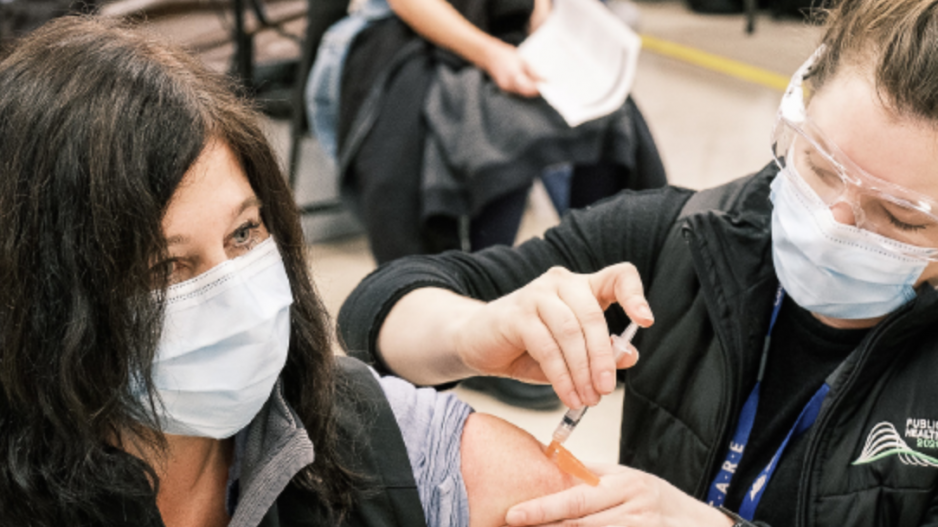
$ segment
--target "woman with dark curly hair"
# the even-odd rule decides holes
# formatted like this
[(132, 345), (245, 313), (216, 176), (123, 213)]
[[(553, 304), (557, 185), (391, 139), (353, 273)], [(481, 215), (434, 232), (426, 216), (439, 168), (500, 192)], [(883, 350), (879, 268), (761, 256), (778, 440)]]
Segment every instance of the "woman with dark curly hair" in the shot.
[(0, 66), (0, 359), (0, 526), (119, 526), (500, 525), (510, 505), (575, 483), (552, 465), (532, 437), (495, 418), (476, 414), (454, 397), (379, 376), (357, 361), (333, 356), (325, 312), (310, 280), (297, 207), (254, 113), (198, 61), (136, 29), (94, 18), (69, 18), (53, 21), (18, 44)]

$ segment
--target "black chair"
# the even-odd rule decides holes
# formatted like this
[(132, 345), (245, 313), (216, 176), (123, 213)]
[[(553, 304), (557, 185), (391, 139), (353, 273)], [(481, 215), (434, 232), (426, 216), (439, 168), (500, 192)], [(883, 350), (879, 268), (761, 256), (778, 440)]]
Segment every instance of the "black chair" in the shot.
[[(281, 36), (292, 39), (302, 46), (302, 40), (284, 30), (285, 24), (307, 17), (306, 10), (296, 10), (280, 14), (275, 21), (267, 13), (264, 2), (260, 0), (232, 0), (231, 5), (234, 15), (234, 23), (231, 28), (230, 40), (212, 42), (208, 45), (223, 45), (233, 41), (236, 47), (228, 73), (234, 77), (254, 96), (262, 110), (269, 115), (276, 118), (289, 118), (293, 112), (292, 102), (293, 96), (292, 90), (299, 60), (295, 59), (254, 64), (254, 36), (262, 31), (271, 30), (278, 32)], [(254, 26), (248, 29), (245, 15), (248, 8), (253, 12), (255, 20)]]
[[(232, 37), (236, 45), (232, 71), (248, 89), (256, 93), (264, 108), (274, 115), (289, 115), (291, 120), (288, 177), (291, 188), (296, 189), (302, 140), (309, 134), (309, 125), (306, 114), (304, 93), (307, 79), (323, 36), (328, 28), (347, 14), (349, 0), (307, 0), (307, 28), (301, 43), (301, 54), (298, 60), (285, 64), (255, 65), (253, 61), (253, 34), (262, 29), (275, 28), (285, 20), (273, 21), (267, 15), (262, 0), (232, 0), (232, 6), (235, 12), (235, 21)], [(306, 204), (300, 206), (301, 214), (308, 215), (338, 212), (344, 208), (341, 199), (335, 198)], [(285, 77), (292, 78), (292, 87), (286, 95), (289, 103), (285, 111), (277, 106), (279, 94), (264, 93), (264, 83), (275, 82)], [(254, 32), (247, 31), (244, 14), (249, 7), (260, 25)]]
[[(323, 36), (330, 26), (347, 15), (349, 0), (308, 0), (307, 26), (293, 91), (293, 113), (291, 123), (291, 140), (288, 169), (290, 185), (295, 189), (302, 141), (308, 134), (310, 130), (305, 108), (305, 89), (307, 79)], [(305, 215), (334, 212), (344, 208), (341, 199), (336, 198), (331, 200), (301, 205), (301, 213)]]
[(20, 36), (38, 27), (52, 18), (78, 12), (87, 14), (95, 12), (97, 0), (14, 0), (6, 2), (0, 2), (0, 42)]

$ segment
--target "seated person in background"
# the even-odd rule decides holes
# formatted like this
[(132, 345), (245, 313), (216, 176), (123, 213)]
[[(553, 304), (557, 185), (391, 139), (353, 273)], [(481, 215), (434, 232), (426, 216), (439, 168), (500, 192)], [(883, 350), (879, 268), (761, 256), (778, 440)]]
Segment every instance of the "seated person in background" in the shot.
[[(516, 46), (544, 21), (551, 8), (550, 0), (369, 0), (325, 35), (306, 90), (312, 128), (327, 152), (337, 157), (341, 186), (365, 224), (373, 255), (379, 264), (407, 255), (433, 253), (451, 249), (476, 251), (495, 245), (513, 245), (529, 191), (534, 179), (540, 176), (559, 213), (586, 206), (626, 188), (638, 190), (664, 186), (668, 180), (647, 124), (631, 98), (616, 112), (572, 128), (538, 94), (535, 74), (527, 67)], [(477, 378), (464, 386), (486, 392), (511, 405), (548, 410), (561, 404), (551, 389), (507, 379)]]
[[(938, 526), (938, 464), (935, 417), (938, 413), (938, 290), (938, 3), (924, 0), (841, 0), (826, 13), (826, 31), (819, 49), (795, 74), (781, 102), (772, 143), (775, 161), (754, 175), (699, 193), (677, 188), (623, 194), (588, 210), (571, 212), (558, 227), (518, 247), (404, 259), (379, 269), (354, 291), (341, 310), (338, 325), (349, 351), (418, 384), (434, 385), (480, 373), (551, 382), (567, 406), (592, 405), (615, 388), (615, 367), (609, 334), (622, 332), (630, 319), (644, 327), (635, 340), (643, 358), (628, 371), (620, 441), (620, 463), (668, 481), (682, 492), (655, 506), (633, 496), (642, 479), (619, 469), (603, 477), (606, 487), (580, 487), (514, 507), (506, 518), (513, 527), (574, 519), (576, 525), (655, 525), (693, 503), (721, 505), (760, 525), (832, 527)], [(707, 525), (701, 519), (676, 525)]]
[(22, 40), (0, 66), (0, 328), (0, 526), (181, 527), (355, 525), (502, 526), (506, 509), (514, 503), (576, 484), (549, 462), (536, 440), (504, 421), (473, 413), (455, 397), (376, 375), (358, 361), (333, 356), (325, 312), (311, 284), (296, 205), (254, 113), (197, 60), (138, 31), (110, 21), (72, 17), (55, 20)]
[(550, 0), (370, 0), (330, 29), (323, 38), (306, 91), (312, 129), (327, 153), (337, 160), (340, 182), (364, 223), (376, 261), (383, 263), (405, 255), (433, 253), (449, 249), (479, 250), (496, 244), (513, 244), (530, 185), (550, 167), (572, 162), (574, 171), (550, 170), (543, 180), (559, 212), (585, 206), (625, 188), (644, 189), (666, 185), (665, 171), (643, 117), (631, 99), (614, 113), (572, 128), (537, 93), (536, 78), (523, 61), (516, 46), (550, 13)]

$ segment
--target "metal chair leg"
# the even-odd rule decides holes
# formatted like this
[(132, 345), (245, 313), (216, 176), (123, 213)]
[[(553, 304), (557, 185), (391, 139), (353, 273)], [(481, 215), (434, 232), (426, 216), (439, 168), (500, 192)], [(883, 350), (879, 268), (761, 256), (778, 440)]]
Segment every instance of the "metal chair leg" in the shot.
[(244, 4), (244, 0), (232, 0), (232, 6), (234, 10), (235, 22), (234, 26), (235, 54), (235, 59), (234, 70), (243, 86), (249, 90), (253, 89), (253, 37), (247, 31), (245, 21)]
[(755, 27), (755, 20), (757, 8), (757, 0), (744, 0), (745, 9), (746, 13), (746, 33), (750, 35), (754, 33)]

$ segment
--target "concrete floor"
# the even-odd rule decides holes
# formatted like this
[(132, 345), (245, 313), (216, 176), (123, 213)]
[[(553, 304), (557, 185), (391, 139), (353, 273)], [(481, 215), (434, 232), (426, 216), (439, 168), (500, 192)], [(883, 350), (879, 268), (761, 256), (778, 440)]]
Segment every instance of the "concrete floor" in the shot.
[[(641, 56), (633, 94), (653, 131), (672, 184), (698, 189), (710, 187), (756, 171), (770, 161), (769, 136), (781, 92), (646, 51)], [(788, 77), (813, 50), (820, 35), (819, 30), (798, 21), (779, 21), (761, 15), (755, 35), (745, 36), (743, 15), (703, 16), (690, 13), (679, 0), (638, 1), (641, 16), (640, 29), (642, 33), (726, 57)], [(351, 290), (374, 266), (366, 240), (348, 213), (305, 220), (315, 281), (329, 311), (334, 314)], [(623, 401), (621, 388), (590, 412), (569, 442), (570, 449), (584, 460), (613, 462), (617, 459), (618, 433)], [(563, 410), (551, 412), (526, 411), (506, 406), (485, 395), (457, 388), (456, 393), (478, 410), (502, 416), (546, 443)], [(335, 197), (336, 188), (332, 170), (311, 138), (303, 142), (302, 167), (297, 193), (300, 203)], [(541, 187), (533, 189), (518, 240), (539, 235), (559, 220)], [(285, 122), (269, 122), (271, 137), (285, 159), (289, 132)], [(223, 70), (231, 48), (219, 48), (204, 58), (215, 67)], [(221, 18), (205, 16), (185, 22), (192, 28), (219, 28)], [(275, 55), (291, 53), (290, 44), (267, 46)], [(179, 25), (163, 25), (156, 29), (171, 33), (183, 32)], [(327, 242), (317, 240), (345, 235)]]

